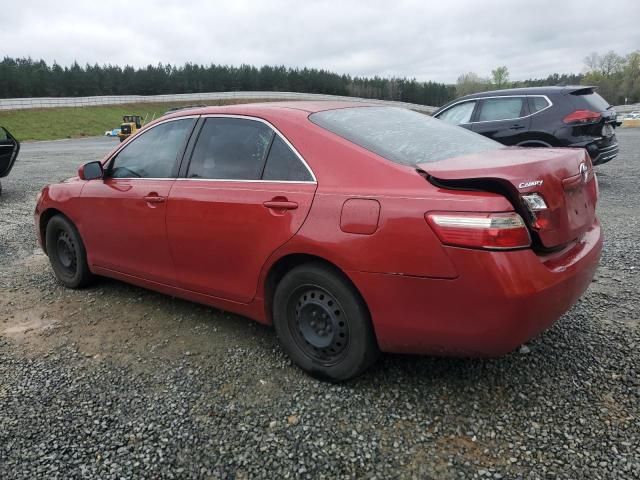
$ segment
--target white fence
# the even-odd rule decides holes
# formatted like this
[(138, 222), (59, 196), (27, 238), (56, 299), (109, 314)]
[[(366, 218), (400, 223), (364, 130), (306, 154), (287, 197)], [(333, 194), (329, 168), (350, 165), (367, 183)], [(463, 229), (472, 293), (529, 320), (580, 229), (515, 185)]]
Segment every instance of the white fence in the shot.
[(47, 97), (0, 99), (0, 110), (36, 109), (43, 108), (70, 107), (81, 107), (103, 105), (138, 103), (159, 103), (182, 102), (200, 103), (215, 100), (259, 100), (341, 100), (372, 103), (389, 104), (427, 113), (435, 111), (436, 107), (402, 102), (367, 99), (352, 97), (292, 92), (276, 92), (272, 91), (258, 92), (250, 92), (233, 91), (229, 92), (221, 92), (143, 96), (139, 95), (117, 96), (63, 97)]
[[(0, 99), (0, 110), (11, 110), (64, 107), (79, 107), (136, 103), (160, 103), (183, 102), (199, 103), (215, 100), (315, 100), (342, 100), (358, 102), (376, 103), (397, 106), (427, 113), (432, 113), (437, 109), (435, 107), (403, 102), (368, 99), (352, 97), (294, 92), (254, 91), (250, 92), (240, 91), (231, 91), (229, 92), (219, 92), (184, 94), (153, 95), (147, 96), (138, 95), (116, 96), (66, 97), (44, 97)], [(618, 114), (623, 114), (635, 111), (640, 111), (640, 104), (633, 104), (614, 107)]]

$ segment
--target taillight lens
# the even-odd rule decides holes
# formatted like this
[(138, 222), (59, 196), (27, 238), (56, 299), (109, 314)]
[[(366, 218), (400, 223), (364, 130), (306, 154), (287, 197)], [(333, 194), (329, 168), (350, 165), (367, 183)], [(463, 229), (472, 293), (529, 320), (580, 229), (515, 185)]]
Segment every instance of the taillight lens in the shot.
[(566, 124), (583, 124), (594, 123), (600, 121), (601, 117), (600, 113), (588, 110), (576, 110), (563, 118), (563, 122)]
[(466, 212), (430, 212), (424, 215), (427, 221), (443, 244), (462, 247), (500, 250), (507, 249), (525, 248), (530, 246), (531, 240), (528, 230), (522, 218), (516, 212), (504, 213)]
[(550, 225), (549, 211), (543, 197), (537, 193), (531, 193), (533, 194), (522, 195), (522, 199), (530, 214), (531, 220), (534, 228), (539, 229), (544, 229)]

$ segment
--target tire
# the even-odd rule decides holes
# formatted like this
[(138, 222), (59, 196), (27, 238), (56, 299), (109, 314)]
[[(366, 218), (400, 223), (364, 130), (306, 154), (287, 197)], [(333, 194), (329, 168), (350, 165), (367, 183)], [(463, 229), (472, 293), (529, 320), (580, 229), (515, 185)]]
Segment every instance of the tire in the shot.
[(88, 267), (85, 248), (81, 238), (75, 226), (65, 217), (61, 215), (55, 215), (49, 221), (46, 228), (46, 239), (47, 253), (56, 278), (66, 287), (73, 289), (81, 288), (88, 285), (94, 278)]
[(276, 288), (273, 304), (273, 314), (275, 330), (281, 345), (294, 363), (314, 377), (335, 382), (343, 381), (356, 377), (370, 367), (378, 357), (379, 351), (366, 305), (357, 291), (339, 272), (323, 264), (311, 263), (295, 267), (284, 276)]

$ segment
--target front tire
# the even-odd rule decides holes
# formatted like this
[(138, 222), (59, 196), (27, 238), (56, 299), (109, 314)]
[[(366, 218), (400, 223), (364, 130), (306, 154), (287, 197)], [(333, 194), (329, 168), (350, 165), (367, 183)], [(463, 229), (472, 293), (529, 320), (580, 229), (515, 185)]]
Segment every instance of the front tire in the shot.
[(283, 348), (294, 362), (312, 376), (336, 382), (350, 379), (359, 375), (374, 363), (379, 353), (368, 310), (358, 292), (340, 273), (324, 264), (300, 264), (285, 275), (278, 285), (274, 296), (273, 309), (274, 324), (278, 338)]
[(65, 217), (61, 215), (55, 215), (49, 221), (46, 228), (46, 239), (47, 253), (56, 278), (66, 287), (74, 289), (82, 288), (90, 283), (94, 278), (88, 267), (85, 247), (75, 226)]

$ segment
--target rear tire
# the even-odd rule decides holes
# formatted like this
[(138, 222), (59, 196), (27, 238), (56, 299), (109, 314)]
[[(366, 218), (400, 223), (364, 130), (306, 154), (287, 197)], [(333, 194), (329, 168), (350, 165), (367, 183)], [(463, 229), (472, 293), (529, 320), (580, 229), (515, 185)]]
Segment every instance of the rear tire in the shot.
[(82, 288), (90, 283), (94, 278), (88, 266), (85, 247), (75, 226), (65, 217), (61, 215), (55, 215), (49, 221), (46, 228), (46, 241), (47, 253), (56, 278), (66, 287), (74, 289)]
[(273, 305), (274, 326), (281, 345), (295, 364), (315, 377), (336, 382), (347, 380), (357, 376), (370, 367), (378, 357), (379, 351), (366, 305), (357, 291), (340, 273), (329, 267), (318, 263), (311, 263), (295, 267), (284, 276), (276, 288)]

